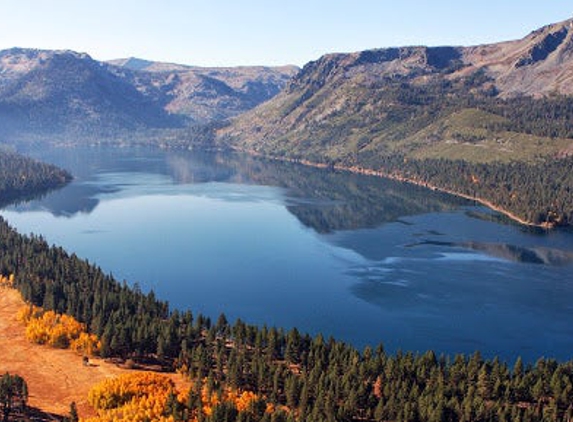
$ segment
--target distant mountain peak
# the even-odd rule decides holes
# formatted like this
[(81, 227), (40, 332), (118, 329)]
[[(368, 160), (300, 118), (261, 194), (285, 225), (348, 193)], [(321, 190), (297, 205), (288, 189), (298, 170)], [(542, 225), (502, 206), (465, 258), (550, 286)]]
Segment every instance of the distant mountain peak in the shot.
[(38, 136), (100, 139), (129, 136), (134, 132), (152, 129), (177, 129), (189, 124), (228, 118), (250, 109), (278, 93), (297, 69), (252, 67), (232, 68), (197, 68), (181, 65), (154, 62), (133, 57), (104, 63), (93, 59), (87, 54), (66, 50), (48, 50), (21, 48), (0, 51), (0, 138)]
[(134, 57), (128, 57), (130, 58), (119, 59), (108, 61), (108, 63), (128, 69), (137, 71), (144, 70), (148, 67), (152, 65), (154, 62)]
[(14, 47), (9, 49), (4, 50), (0, 50), (0, 57), (4, 57), (8, 56), (13, 57), (24, 57), (33, 60), (39, 58), (47, 58), (57, 56), (71, 56), (80, 59), (91, 59), (90, 55), (86, 53), (73, 51), (68, 49), (54, 50), (39, 49), (31, 48)]
[(128, 58), (123, 58), (110, 60), (105, 63), (111, 64), (110, 65), (137, 72), (143, 71), (148, 72), (171, 72), (184, 71), (193, 67), (180, 64), (152, 61), (135, 57), (130, 57)]

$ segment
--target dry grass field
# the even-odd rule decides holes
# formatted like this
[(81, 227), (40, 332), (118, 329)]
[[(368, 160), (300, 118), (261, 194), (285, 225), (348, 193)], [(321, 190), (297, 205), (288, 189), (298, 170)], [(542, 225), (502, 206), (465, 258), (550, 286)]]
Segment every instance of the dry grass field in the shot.
[[(80, 416), (84, 417), (93, 415), (94, 411), (87, 402), (88, 392), (93, 385), (107, 378), (114, 377), (126, 372), (127, 370), (97, 358), (91, 359), (89, 367), (83, 364), (82, 357), (72, 351), (55, 349), (30, 343), (24, 336), (24, 326), (16, 318), (17, 311), (25, 304), (17, 290), (5, 287), (0, 287), (0, 374), (7, 372), (19, 374), (26, 380), (29, 388), (29, 405), (44, 412), (60, 415), (68, 415), (71, 402), (76, 402)], [(172, 378), (180, 388), (185, 387), (185, 383), (179, 375), (171, 374)]]

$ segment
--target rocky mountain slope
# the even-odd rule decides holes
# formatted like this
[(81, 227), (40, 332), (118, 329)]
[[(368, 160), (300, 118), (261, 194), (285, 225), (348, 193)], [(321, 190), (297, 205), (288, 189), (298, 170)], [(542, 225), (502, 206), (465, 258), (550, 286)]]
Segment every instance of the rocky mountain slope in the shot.
[(107, 66), (93, 60), (87, 55), (66, 51), (58, 52), (15, 49), (0, 52), (0, 128), (4, 137), (22, 133), (53, 134), (65, 132), (78, 136), (88, 135), (94, 130), (104, 135), (121, 128), (132, 130), (141, 127), (165, 127), (171, 125), (173, 120), (166, 111), (157, 106), (125, 80), (109, 72)]
[(386, 176), (461, 195), (502, 211), (518, 221), (544, 226), (573, 224), (573, 86), (573, 19), (539, 29), (521, 40), (471, 47), (410, 47), (381, 49), (345, 54), (328, 54), (306, 65), (279, 95), (217, 129), (213, 139), (217, 146), (229, 147), (261, 155)]
[(372, 50), (346, 54), (330, 54), (306, 65), (277, 97), (234, 120), (230, 126), (218, 132), (221, 143), (265, 154), (332, 164), (373, 167), (377, 157), (399, 153), (414, 158), (461, 158), (472, 161), (508, 160), (518, 158), (528, 159), (538, 156), (561, 156), (573, 153), (573, 92), (573, 19), (539, 29), (521, 40), (469, 47), (409, 47)]
[(278, 94), (299, 70), (296, 66), (272, 67), (257, 66), (247, 67), (224, 67), (218, 68), (196, 67), (148, 61), (133, 58), (110, 61), (112, 72), (128, 80), (142, 93), (153, 98), (170, 113), (184, 116), (196, 123), (205, 123), (235, 116), (254, 107)]
[(90, 139), (127, 137), (130, 133), (152, 129), (182, 128), (190, 125), (237, 115), (268, 99), (280, 91), (297, 69), (293, 67), (274, 68), (256, 67), (232, 68), (199, 68), (148, 62), (136, 59), (123, 60), (107, 63), (95, 61), (89, 55), (68, 51), (49, 51), (15, 48), (0, 52), (0, 137), (7, 140), (48, 135), (56, 138), (61, 137), (74, 140), (86, 138)]
[(503, 210), (517, 220), (546, 226), (573, 224), (573, 83), (573, 19), (541, 28), (520, 40), (470, 47), (401, 47), (323, 56), (296, 73), (296, 67), (198, 68), (129, 58), (108, 63), (97, 62), (86, 55), (72, 52), (13, 49), (0, 52), (0, 141), (22, 138), (64, 139), (68, 142), (141, 140), (167, 147), (229, 147), (264, 155), (394, 177), (482, 201), (486, 205)]

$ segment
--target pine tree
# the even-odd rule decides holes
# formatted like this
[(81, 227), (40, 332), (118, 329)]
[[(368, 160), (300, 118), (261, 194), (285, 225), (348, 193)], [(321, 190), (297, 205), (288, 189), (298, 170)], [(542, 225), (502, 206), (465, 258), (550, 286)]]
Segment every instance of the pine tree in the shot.
[(2, 412), (3, 418), (3, 422), (8, 422), (11, 414), (15, 407), (19, 406), (21, 411), (25, 409), (28, 398), (28, 388), (24, 379), (18, 375), (12, 375), (6, 372), (0, 379), (0, 409)]
[(70, 413), (68, 419), (69, 422), (78, 422), (79, 420), (78, 412), (76, 403), (74, 402), (73, 401), (70, 405)]

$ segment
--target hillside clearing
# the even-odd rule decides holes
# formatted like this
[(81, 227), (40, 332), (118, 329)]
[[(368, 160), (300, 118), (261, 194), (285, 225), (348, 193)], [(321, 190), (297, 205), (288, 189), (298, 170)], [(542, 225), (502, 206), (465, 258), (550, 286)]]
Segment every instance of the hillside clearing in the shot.
[[(24, 327), (16, 318), (17, 311), (25, 304), (17, 290), (5, 287), (0, 287), (0, 373), (17, 373), (25, 379), (29, 388), (29, 405), (45, 412), (61, 415), (67, 415), (69, 411), (71, 402), (76, 402), (81, 417), (93, 415), (94, 411), (87, 401), (88, 392), (93, 385), (102, 381), (107, 378), (112, 378), (128, 371), (98, 358), (90, 358), (90, 366), (83, 366), (82, 357), (70, 350), (54, 349), (30, 343), (24, 336)], [(178, 374), (172, 374), (173, 381), (180, 387), (185, 383)]]

